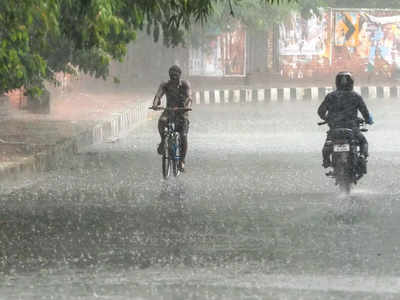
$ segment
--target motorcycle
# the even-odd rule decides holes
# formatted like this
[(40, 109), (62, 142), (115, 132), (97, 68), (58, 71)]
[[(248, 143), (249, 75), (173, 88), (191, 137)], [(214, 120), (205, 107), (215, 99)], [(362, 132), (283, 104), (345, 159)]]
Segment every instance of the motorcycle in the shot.
[[(335, 179), (335, 184), (339, 186), (340, 190), (345, 193), (349, 194), (353, 185), (354, 185), (367, 173), (366, 165), (367, 163), (366, 158), (361, 157), (360, 152), (360, 146), (353, 129), (345, 128), (336, 128), (328, 130), (328, 135), (327, 144), (330, 150), (330, 158), (332, 170), (326, 174), (327, 176)], [(358, 127), (361, 132), (366, 132), (369, 130), (365, 126), (366, 124), (364, 120), (359, 118), (358, 121)], [(328, 123), (325, 121), (323, 122), (319, 122), (318, 125), (323, 125)]]

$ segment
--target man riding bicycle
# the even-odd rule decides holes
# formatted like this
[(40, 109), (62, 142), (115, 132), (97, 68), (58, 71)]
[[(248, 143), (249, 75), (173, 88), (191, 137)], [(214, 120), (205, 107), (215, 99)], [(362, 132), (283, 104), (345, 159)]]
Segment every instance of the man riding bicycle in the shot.
[[(361, 132), (359, 128), (358, 117), (358, 111), (360, 111), (367, 124), (373, 124), (372, 118), (363, 99), (360, 95), (353, 91), (354, 83), (351, 73), (347, 72), (339, 72), (336, 77), (336, 85), (337, 89), (327, 95), (321, 104), (318, 109), (318, 114), (320, 118), (326, 121), (331, 129), (338, 128), (347, 128), (352, 129), (360, 146), (360, 154), (364, 169), (366, 170), (366, 159), (368, 156), (368, 143), (365, 137)], [(326, 168), (331, 166), (330, 156), (332, 152), (332, 144), (328, 131), (328, 135), (322, 151), (323, 157), (323, 167)]]
[[(182, 71), (177, 65), (174, 65), (169, 68), (169, 74), (170, 80), (167, 82), (162, 82), (157, 91), (153, 101), (153, 108), (157, 108), (161, 103), (161, 98), (166, 94), (166, 108), (191, 108), (192, 102), (190, 85), (188, 81), (182, 80), (180, 79)], [(187, 137), (189, 129), (189, 125), (188, 112), (181, 112), (177, 111), (175, 119), (176, 129), (179, 133), (181, 137), (181, 157), (179, 169), (184, 172), (185, 159), (188, 147), (188, 139)], [(163, 146), (164, 144), (164, 130), (168, 122), (168, 114), (165, 110), (160, 117), (158, 123), (158, 128), (161, 140), (157, 150), (161, 156), (164, 152)]]

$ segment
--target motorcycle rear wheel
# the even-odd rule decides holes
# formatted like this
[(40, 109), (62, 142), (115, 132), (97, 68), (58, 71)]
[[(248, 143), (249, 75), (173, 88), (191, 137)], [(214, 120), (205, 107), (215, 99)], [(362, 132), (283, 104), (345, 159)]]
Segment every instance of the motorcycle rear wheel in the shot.
[(339, 188), (341, 192), (346, 194), (350, 194), (352, 183), (351, 179), (349, 175), (349, 170), (346, 170), (346, 167), (342, 165), (340, 165), (335, 167), (336, 181), (339, 186)]
[(346, 194), (350, 194), (351, 190), (351, 184), (349, 181), (345, 180), (344, 180), (339, 182), (339, 188), (341, 192)]

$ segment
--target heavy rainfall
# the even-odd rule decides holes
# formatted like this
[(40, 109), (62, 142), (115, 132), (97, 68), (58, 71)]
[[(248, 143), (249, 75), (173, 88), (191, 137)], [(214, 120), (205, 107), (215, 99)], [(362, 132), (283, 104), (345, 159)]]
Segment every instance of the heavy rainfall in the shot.
[[(3, 95), (0, 101), (0, 299), (208, 299), (398, 299), (400, 292), (400, 185), (400, 146), (398, 122), (400, 105), (400, 6), (394, 1), (355, 1), (351, 9), (344, 1), (252, 1), (248, 0), (216, 1), (200, 9), (202, 24), (196, 21), (195, 1), (162, 2), (165, 12), (179, 15), (181, 3), (192, 3), (180, 20), (168, 27), (154, 11), (146, 18), (146, 8), (136, 4), (138, 22), (123, 9), (128, 1), (118, 0), (115, 8), (106, 1), (89, 1), (87, 8), (79, 1), (85, 20), (94, 21), (97, 9), (101, 20), (106, 11), (118, 20), (104, 19), (110, 31), (98, 28), (96, 41), (81, 32), (85, 42), (69, 37), (66, 25), (77, 12), (64, 3), (41, 0), (43, 8), (66, 33), (39, 28), (37, 35), (54, 46), (37, 48), (28, 33), (9, 38), (3, 33), (9, 30), (11, 35), (25, 26), (26, 14), (38, 18), (27, 0), (22, 7), (0, 3), (0, 24), (9, 26), (0, 28), (0, 56), (10, 78), (0, 80)], [(321, 119), (317, 112), (323, 102), (334, 98), (345, 106), (357, 100), (358, 118), (365, 118), (361, 104), (365, 103), (369, 113), (363, 133), (369, 144), (369, 155), (364, 157), (358, 140), (338, 141), (331, 135), (330, 165), (324, 167), (322, 152), (332, 121), (318, 126)], [(157, 105), (172, 107), (172, 103), (193, 109), (176, 117), (173, 129), (160, 150), (159, 118), (168, 114), (149, 109)], [(24, 60), (22, 52), (41, 54), (47, 70), (38, 77), (29, 73), (34, 65)], [(12, 59), (4, 58), (22, 45), (17, 42), (26, 38), (30, 45)], [(187, 155), (183, 166), (181, 138), (187, 134), (188, 143)], [(134, 28), (135, 37), (113, 28)], [(180, 72), (176, 89), (171, 66)], [(116, 42), (110, 35), (124, 35), (126, 40)], [(349, 89), (340, 85), (354, 81)], [(184, 26), (187, 19), (192, 23), (190, 29)], [(72, 14), (63, 19), (59, 12)], [(112, 22), (126, 22), (126, 27)], [(359, 168), (364, 161), (366, 172)], [(6, 19), (12, 13), (17, 19)], [(70, 57), (59, 56), (68, 52)]]

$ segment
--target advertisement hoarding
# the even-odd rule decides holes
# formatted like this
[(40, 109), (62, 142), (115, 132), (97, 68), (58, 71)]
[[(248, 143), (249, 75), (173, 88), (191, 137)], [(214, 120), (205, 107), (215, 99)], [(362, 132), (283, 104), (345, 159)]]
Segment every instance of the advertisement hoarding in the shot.
[(207, 40), (202, 46), (197, 48), (191, 47), (189, 50), (189, 76), (214, 76), (218, 77), (241, 76), (246, 76), (246, 36), (245, 31), (238, 26), (236, 30), (218, 35)]
[(312, 13), (309, 19), (305, 20), (297, 12), (293, 12), (290, 17), (288, 22), (280, 24), (279, 29), (279, 51), (281, 75), (288, 78), (292, 79), (296, 78), (301, 79), (305, 77), (312, 77), (318, 72), (323, 73), (331, 61), (331, 14), (325, 10), (321, 9), (316, 13)]
[(392, 77), (394, 71), (400, 67), (400, 12), (382, 11), (360, 11), (356, 12), (342, 11), (335, 12), (335, 54), (333, 63), (337, 66), (345, 67), (361, 76), (366, 75), (376, 75), (388, 78)]
[(319, 14), (312, 14), (311, 18), (307, 20), (302, 19), (298, 14), (293, 14), (288, 22), (280, 26), (279, 50), (281, 75), (288, 78), (319, 77), (330, 76), (334, 73), (344, 70), (352, 72), (359, 77), (371, 78), (373, 76), (380, 76), (380, 78), (392, 78), (396, 71), (400, 69), (400, 11), (396, 10), (334, 9), (319, 10)]

